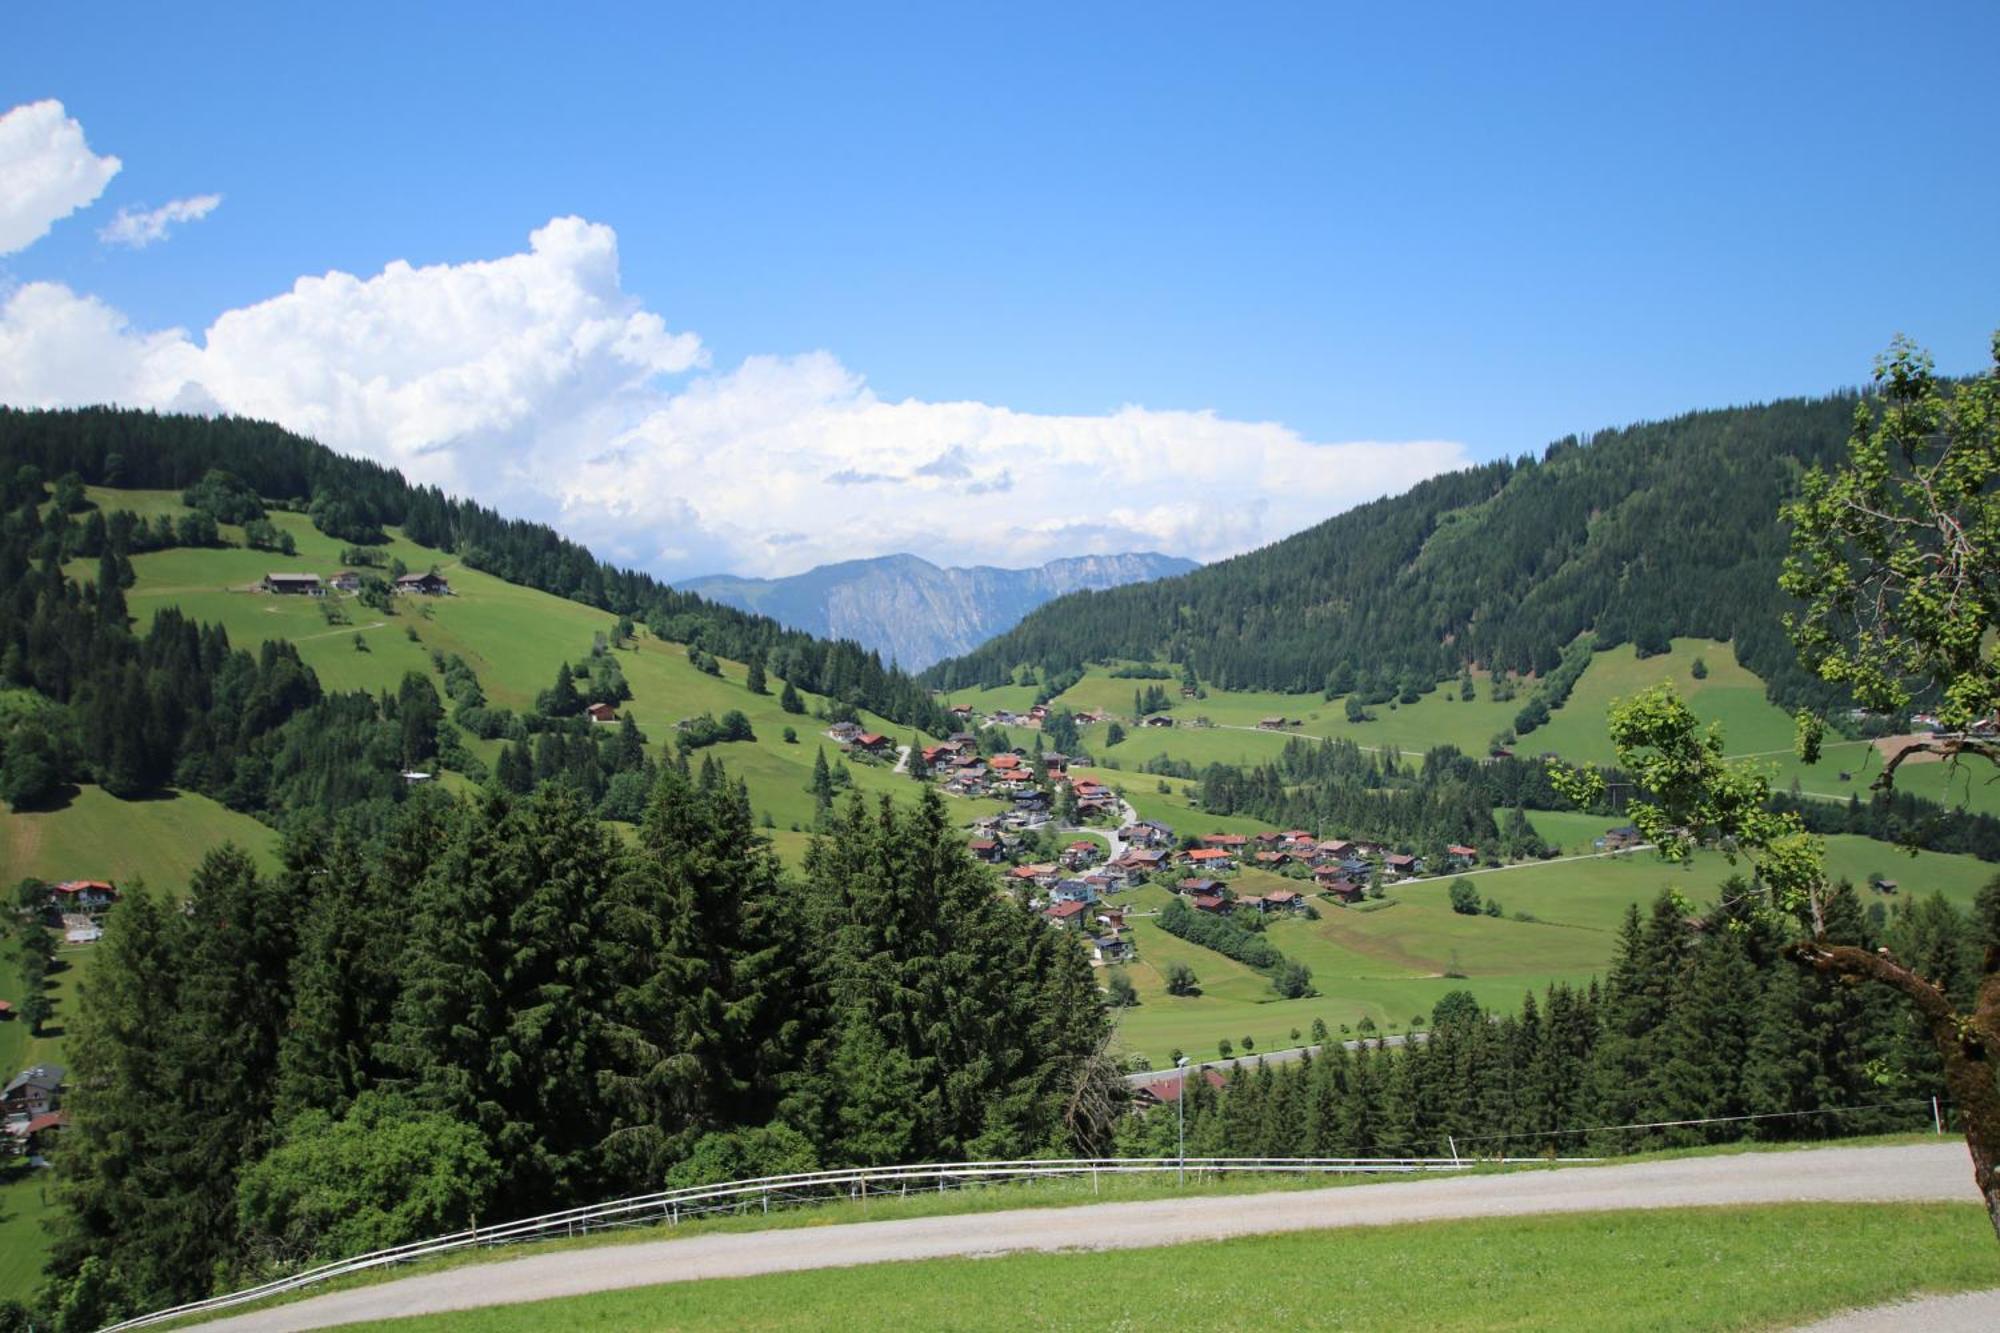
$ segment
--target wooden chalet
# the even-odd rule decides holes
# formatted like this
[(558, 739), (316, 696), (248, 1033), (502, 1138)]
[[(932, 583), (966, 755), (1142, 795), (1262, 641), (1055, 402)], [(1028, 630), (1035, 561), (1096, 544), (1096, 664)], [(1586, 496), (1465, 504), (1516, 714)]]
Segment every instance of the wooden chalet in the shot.
[(308, 573), (268, 572), (258, 586), (267, 594), (286, 595), (325, 596), (327, 587), (317, 574)]
[(449, 582), (442, 576), (433, 571), (420, 574), (407, 573), (394, 579), (394, 590), (399, 593), (435, 596), (448, 595), (451, 591)]

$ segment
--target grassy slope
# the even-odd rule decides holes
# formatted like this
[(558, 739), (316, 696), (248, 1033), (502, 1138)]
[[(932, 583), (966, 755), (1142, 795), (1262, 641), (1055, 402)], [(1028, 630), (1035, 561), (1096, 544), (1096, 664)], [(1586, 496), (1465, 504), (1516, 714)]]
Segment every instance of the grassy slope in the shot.
[(48, 1195), (51, 1183), (49, 1173), (21, 1170), (0, 1177), (0, 1299), (26, 1299), (39, 1284), (41, 1266), (49, 1243), (43, 1223), (55, 1211)]
[[(1141, 922), (1135, 978), (1146, 1002), (1123, 1019), (1126, 1041), (1156, 1058), (1175, 1046), (1206, 1049), (1223, 1036), (1281, 1044), (1317, 1016), (1338, 1024), (1408, 1022), (1454, 984), (1505, 1005), (1556, 976), (1580, 979), (1602, 968), (1619, 912), (1671, 882), (1698, 896), (1727, 873), (1719, 862), (1682, 873), (1644, 861), (1537, 867), (1480, 880), (1482, 890), (1550, 925), (1454, 917), (1442, 907), (1442, 887), (1407, 889), (1393, 910), (1365, 914), (1327, 906), (1321, 923), (1282, 922), (1274, 939), (1313, 968), (1321, 997), (1277, 1003), (1261, 977), (1204, 950), (1191, 956), (1206, 984), (1203, 996), (1169, 1000), (1158, 983), (1158, 969), (1187, 947)], [(225, 625), (239, 644), (287, 636), (332, 688), (392, 688), (406, 670), (428, 671), (430, 649), (465, 656), (496, 703), (525, 708), (565, 658), (578, 657), (613, 618), (592, 609), (484, 576), (398, 538), (385, 550), (415, 568), (444, 565), (459, 596), (397, 603), (388, 617), (345, 604), (355, 624), (329, 629), (317, 603), (241, 592), (271, 567), (331, 572), (341, 547), (298, 515), (275, 514), (299, 546), (292, 559), (239, 549), (159, 552), (136, 559), (135, 614), (169, 604)], [(1190, 802), (1189, 784), (1131, 772), (1147, 755), (1163, 753), (1198, 763), (1266, 758), (1284, 742), (1276, 734), (1234, 729), (1276, 713), (1304, 721), (1303, 732), (1419, 749), (1445, 741), (1477, 753), (1520, 703), (1493, 703), (1483, 679), (1475, 702), (1459, 701), (1452, 686), (1352, 727), (1338, 706), (1307, 696), (1221, 692), (1177, 706), (1177, 715), (1206, 714), (1215, 728), (1135, 731), (1116, 749), (1096, 748), (1124, 771), (1097, 771), (1123, 787), (1141, 814), (1189, 831), (1256, 832), (1256, 819), (1204, 817)], [(818, 738), (812, 719), (784, 715), (773, 696), (751, 696), (740, 664), (726, 663), (719, 679), (692, 669), (681, 646), (648, 638), (620, 657), (635, 696), (628, 709), (662, 751), (679, 717), (740, 707), (751, 719), (758, 740), (715, 747), (719, 757), (749, 782), (757, 811), (770, 815), (780, 851), (795, 860), (812, 813), (808, 782)], [(1629, 647), (1599, 655), (1555, 720), (1523, 745), (1570, 749), (1583, 758), (1606, 757), (1602, 720), (1605, 703), (1661, 678), (1679, 681), (1702, 712), (1728, 726), (1733, 751), (1786, 744), (1790, 726), (1724, 644), (1684, 641), (1669, 654), (1640, 661)], [(98, 795), (59, 815), (40, 817), (45, 846), (127, 846), (136, 865), (113, 865), (113, 875), (156, 862), (178, 875), (216, 834), (206, 818), (187, 825), (185, 845), (168, 849), (158, 835), (104, 837), (105, 820), (156, 811), (159, 802), (123, 807)], [(1876, 870), (1914, 889), (1936, 885), (1962, 903), (1987, 872), (1975, 863), (1931, 856), (1916, 866), (1882, 844), (1836, 839), (1835, 869), (1859, 879)], [(1099, 670), (1062, 697), (1071, 706), (1128, 710), (1136, 682)], [(1546, 833), (1569, 850), (1582, 850), (1601, 828), (1579, 816), (1537, 816)], [(178, 501), (166, 492), (98, 492), (99, 503), (172, 513)], [(856, 764), (852, 770), (862, 791), (909, 793), (914, 785), (882, 768)], [(1034, 690), (1014, 686), (954, 696), (983, 706), (1027, 707)], [(60, 855), (30, 870), (57, 875), (93, 873)], [(1694, 682), (1688, 670), (1697, 654), (1709, 664), (1708, 679)], [(12, 844), (28, 829), (10, 816), (3, 829)], [(196, 798), (182, 798), (175, 811), (214, 810)], [(779, 740), (788, 724), (802, 733), (796, 746)]]
[[(0, 885), (10, 887), (28, 875), (48, 880), (95, 878), (126, 884), (141, 879), (176, 893), (210, 847), (232, 840), (269, 865), (274, 864), (276, 834), (266, 826), (197, 795), (183, 794), (167, 799), (123, 803), (95, 787), (83, 787), (60, 810), (0, 816)], [(34, 1173), (0, 1185), (0, 1298), (25, 1297), (37, 1283), (47, 1238), (41, 1224), (52, 1210), (46, 1201), (47, 1175)], [(64, 966), (50, 978), (56, 1015), (37, 1038), (19, 1020), (0, 1024), (0, 1070), (9, 1073), (40, 1062), (64, 1063), (64, 1024), (73, 1014), (78, 982), (87, 979), (92, 946), (63, 947), (57, 959)], [(18, 970), (10, 958), (0, 956), (0, 998), (20, 1000)]]
[[(1803, 765), (1792, 754), (1792, 719), (1765, 698), (1761, 680), (1736, 663), (1730, 644), (1678, 638), (1669, 653), (1640, 660), (1631, 644), (1596, 655), (1567, 702), (1545, 726), (1519, 739), (1516, 752), (1533, 755), (1551, 751), (1575, 761), (1609, 762), (1612, 756), (1604, 722), (1609, 703), (1664, 680), (1673, 684), (1705, 720), (1721, 724), (1730, 754), (1764, 759), (1776, 785), (1835, 799), (1869, 798), (1868, 784), (1880, 771), (1880, 760), (1866, 742), (1833, 742), (1818, 765)], [(1195, 764), (1260, 762), (1276, 755), (1284, 734), (1250, 731), (1261, 717), (1283, 716), (1302, 723), (1288, 734), (1351, 739), (1368, 748), (1402, 750), (1414, 755), (1445, 743), (1471, 754), (1484, 754), (1494, 734), (1509, 727), (1533, 691), (1526, 681), (1513, 702), (1494, 703), (1488, 680), (1482, 676), (1475, 679), (1477, 699), (1463, 702), (1450, 683), (1408, 705), (1375, 705), (1373, 722), (1348, 723), (1342, 700), (1324, 701), (1317, 696), (1211, 690), (1208, 699), (1180, 701), (1173, 681), (1176, 720), (1209, 719), (1212, 728), (1132, 729), (1123, 745), (1107, 750), (1101, 746), (1102, 727), (1086, 730), (1098, 754), (1130, 771), (1161, 755)], [(2000, 814), (2000, 783), (1987, 784), (1984, 770), (1908, 764), (1898, 775), (1899, 789), (1984, 812)], [(1130, 714), (1134, 681), (1114, 679), (1104, 669), (1095, 669), (1058, 700), (1077, 710), (1104, 706), (1122, 718)], [(1032, 698), (1032, 691), (1010, 686), (1000, 691), (960, 692), (953, 699), (978, 704), (988, 696)], [(1698, 656), (1709, 669), (1705, 679), (1695, 680), (1690, 669)]]
[(559, 1326), (578, 1329), (853, 1328), (1129, 1327), (1156, 1320), (1204, 1328), (1339, 1327), (1353, 1329), (1743, 1329), (1790, 1323), (1910, 1294), (1974, 1289), (2000, 1280), (1990, 1230), (1977, 1206), (1896, 1204), (1675, 1210), (1460, 1221), (1244, 1238), (1151, 1249), (936, 1260), (639, 1288), (566, 1300), (385, 1322), (359, 1328), (491, 1333)]
[[(1383, 1028), (1426, 1014), (1444, 991), (1463, 986), (1487, 1002), (1513, 1008), (1522, 992), (1557, 979), (1580, 981), (1604, 970), (1623, 909), (1673, 885), (1700, 902), (1734, 871), (1720, 857), (1704, 856), (1684, 870), (1645, 856), (1519, 868), (1473, 879), (1482, 893), (1541, 923), (1453, 916), (1445, 907), (1442, 883), (1390, 891), (1391, 910), (1361, 913), (1323, 903), (1321, 923), (1279, 923), (1273, 941), (1313, 969), (1319, 997), (1280, 1002), (1261, 976), (1216, 954), (1176, 941), (1142, 919), (1135, 928), (1140, 954), (1130, 969), (1143, 1003), (1120, 1017), (1122, 1040), (1157, 1062), (1175, 1048), (1208, 1053), (1221, 1038), (1282, 1046), (1316, 1018), (1352, 1028), (1364, 1015)], [(1220, 725), (1209, 729), (1133, 730), (1123, 744), (1096, 753), (1119, 768), (1091, 771), (1124, 791), (1142, 817), (1161, 819), (1183, 833), (1260, 831), (1260, 820), (1206, 816), (1192, 803), (1190, 783), (1135, 772), (1146, 757), (1163, 754), (1197, 764), (1270, 758), (1284, 742), (1277, 734), (1227, 729), (1278, 714), (1303, 721), (1302, 735), (1352, 736), (1366, 744), (1421, 749), (1447, 742), (1478, 754), (1525, 700), (1492, 704), (1483, 679), (1471, 704), (1446, 687), (1399, 709), (1377, 707), (1378, 721), (1350, 726), (1339, 707), (1305, 696), (1212, 692), (1208, 700), (1178, 704), (1177, 717), (1202, 712)], [(1764, 698), (1760, 681), (1737, 664), (1727, 643), (1680, 639), (1669, 653), (1640, 660), (1630, 645), (1598, 655), (1552, 722), (1521, 741), (1521, 753), (1552, 751), (1583, 760), (1610, 760), (1603, 718), (1610, 702), (1660, 681), (1673, 681), (1703, 717), (1722, 725), (1732, 753), (1786, 752), (1768, 757), (1780, 780), (1801, 767), (1788, 759), (1791, 721)], [(1873, 873), (1901, 882), (1904, 898), (1937, 890), (1962, 908), (2000, 868), (1966, 858), (1924, 853), (1913, 858), (1886, 844), (1852, 836), (1828, 839), (1830, 871), (1863, 885)], [(1566, 855), (1585, 854), (1611, 821), (1584, 815), (1535, 812), (1530, 818)], [(1129, 712), (1133, 683), (1098, 670), (1061, 698), (1067, 704)], [(1843, 792), (1865, 785), (1869, 775), (1850, 745), (1801, 778), (1804, 789)], [(1161, 973), (1173, 961), (1189, 961), (1204, 982), (1202, 996), (1166, 996)], [(1853, 783), (1837, 782), (1839, 764), (1854, 764)], [(1904, 769), (1936, 783), (1942, 769)], [(1704, 680), (1691, 676), (1696, 656), (1709, 668)], [(2000, 785), (1973, 804), (2000, 798)]]
[[(127, 595), (131, 612), (143, 624), (155, 609), (175, 604), (197, 620), (221, 623), (239, 647), (274, 638), (290, 639), (329, 689), (393, 689), (406, 671), (429, 672), (431, 650), (464, 656), (494, 704), (528, 709), (563, 661), (583, 657), (597, 633), (609, 633), (616, 619), (603, 612), (465, 568), (447, 554), (419, 546), (396, 535), (380, 552), (419, 570), (438, 564), (458, 595), (435, 599), (396, 599), (389, 615), (368, 611), (350, 598), (338, 602), (352, 623), (329, 627), (317, 599), (272, 597), (248, 591), (267, 570), (333, 573), (343, 544), (317, 532), (303, 515), (273, 512), (272, 521), (294, 537), (298, 553), (290, 558), (239, 548), (161, 551), (133, 558), (137, 584)], [(691, 668), (684, 646), (646, 638), (620, 660), (635, 697), (627, 707), (657, 753), (664, 753), (677, 719), (738, 708), (750, 717), (757, 741), (719, 745), (713, 752), (751, 786), (753, 805), (781, 830), (811, 821), (810, 775), (817, 743), (815, 719), (788, 715), (778, 707), (775, 677), (766, 696), (747, 691), (744, 664), (725, 662), (719, 679)], [(91, 491), (103, 506), (176, 513), (179, 502), (168, 492)], [(856, 764), (856, 784), (862, 791), (907, 794), (914, 786), (886, 770)], [(908, 736), (880, 718), (865, 717), (866, 723), (904, 740)], [(786, 746), (780, 738), (786, 725), (797, 729), (801, 743)], [(83, 561), (70, 571), (79, 578), (93, 577), (95, 567)], [(489, 760), (498, 746), (474, 745)], [(240, 541), (240, 530), (224, 527), (225, 538)], [(966, 817), (994, 806), (966, 806)]]
[[(299, 553), (290, 558), (239, 548), (161, 551), (136, 557), (128, 605), (141, 626), (160, 608), (176, 605), (193, 618), (223, 624), (237, 646), (252, 647), (266, 639), (291, 639), (328, 689), (393, 689), (407, 670), (429, 673), (432, 648), (466, 657), (496, 704), (525, 709), (552, 682), (559, 663), (582, 656), (613, 616), (464, 568), (447, 556), (396, 537), (383, 551), (418, 570), (439, 563), (460, 595), (441, 599), (399, 599), (386, 617), (342, 599), (351, 624), (331, 628), (313, 599), (269, 597), (245, 590), (270, 569), (330, 573), (339, 567), (340, 543), (317, 532), (303, 515), (272, 513), (273, 522), (293, 535)], [(277, 838), (270, 828), (195, 793), (127, 803), (87, 786), (56, 810), (28, 814), (0, 813), (0, 884), (9, 888), (21, 878), (101, 878), (178, 889), (208, 848), (233, 840), (271, 863)], [(744, 664), (724, 662), (720, 679), (693, 669), (683, 646), (647, 638), (620, 659), (635, 696), (629, 707), (657, 754), (666, 752), (677, 718), (738, 707), (751, 718), (757, 741), (719, 745), (713, 751), (750, 785), (755, 809), (772, 817), (774, 842), (789, 860), (801, 856), (807, 839), (789, 828), (813, 818), (809, 779), (817, 744), (836, 757), (834, 744), (814, 735), (815, 719), (788, 715), (778, 707), (775, 678), (768, 696), (749, 694)], [(9, 1258), (0, 1264), (0, 1298), (23, 1291), (40, 1265), (40, 1182), (0, 1186), (0, 1238)], [(90, 958), (88, 947), (63, 951), (69, 966), (54, 977), (57, 1015), (45, 1037), (31, 1040), (20, 1022), (0, 1023), (0, 1072), (62, 1058), (62, 1024)], [(182, 512), (172, 493), (92, 490), (99, 505), (151, 514)], [(855, 784), (864, 792), (914, 793), (915, 784), (882, 768), (855, 764)], [(0, 961), (0, 998), (16, 999), (19, 982), (12, 965)], [(95, 562), (79, 562), (69, 572), (82, 580), (95, 577)], [(996, 805), (962, 803), (965, 818)], [(788, 724), (801, 734), (797, 745), (780, 740)], [(498, 745), (474, 744), (490, 761)], [(241, 541), (240, 529), (224, 528), (227, 539)], [(354, 648), (357, 633), (370, 650)]]
[[(1128, 969), (1142, 1002), (1119, 1016), (1121, 1042), (1160, 1065), (1175, 1048), (1205, 1056), (1225, 1037), (1240, 1047), (1248, 1035), (1260, 1050), (1292, 1045), (1291, 1031), (1308, 1032), (1315, 1017), (1337, 1032), (1368, 1018), (1388, 1032), (1425, 1017), (1447, 991), (1465, 988), (1487, 1004), (1511, 1011), (1526, 991), (1603, 974), (1615, 946), (1615, 934), (1627, 904), (1645, 905), (1663, 889), (1674, 886), (1701, 903), (1735, 870), (1718, 855), (1704, 853), (1683, 869), (1645, 853), (1530, 866), (1470, 876), (1481, 895), (1499, 899), (1507, 917), (1462, 916), (1449, 910), (1445, 880), (1390, 886), (1383, 906), (1362, 911), (1315, 899), (1322, 919), (1274, 921), (1268, 936), (1285, 954), (1310, 966), (1319, 996), (1280, 1001), (1263, 976), (1216, 953), (1168, 936), (1144, 916), (1132, 920), (1138, 956)], [(1887, 844), (1842, 835), (1828, 840), (1830, 869), (1860, 886), (1872, 871), (1901, 881), (1901, 901), (1937, 891), (1963, 910), (1999, 868), (1962, 857), (1922, 853), (1914, 859)], [(1165, 993), (1164, 970), (1172, 961), (1188, 961), (1203, 984), (1200, 996), (1174, 997)], [(1291, 882), (1246, 870), (1233, 883), (1244, 894)], [(1156, 904), (1157, 888), (1129, 896), (1142, 910)], [(1867, 901), (1897, 902), (1863, 890)], [(1515, 913), (1529, 913), (1536, 921), (1513, 920)]]

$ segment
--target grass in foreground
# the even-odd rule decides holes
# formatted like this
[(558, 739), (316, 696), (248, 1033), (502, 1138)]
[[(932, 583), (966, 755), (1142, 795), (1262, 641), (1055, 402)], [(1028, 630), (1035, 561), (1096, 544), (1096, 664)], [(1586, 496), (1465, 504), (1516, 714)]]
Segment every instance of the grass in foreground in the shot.
[(502, 1333), (532, 1329), (817, 1329), (837, 1321), (846, 1328), (1123, 1328), (1160, 1323), (1202, 1328), (1336, 1327), (1350, 1329), (1744, 1329), (1769, 1327), (1914, 1294), (1959, 1291), (2000, 1283), (2000, 1259), (1982, 1209), (1966, 1205), (1797, 1205), (1736, 1209), (1697, 1209), (1500, 1219), (1298, 1233), (1121, 1252), (1041, 1254), (931, 1261), (658, 1286), (573, 1299), (355, 1326), (403, 1332)]
[[(741, 1212), (717, 1211), (671, 1224), (664, 1221), (565, 1238), (450, 1253), (404, 1265), (367, 1270), (246, 1307), (251, 1310), (289, 1304), (329, 1292), (384, 1283), (440, 1271), (558, 1252), (727, 1233), (818, 1228), (846, 1224), (1193, 1197), (1248, 1195), (1402, 1183), (1432, 1176), (1234, 1174), (1210, 1175), (1192, 1170), (1184, 1182), (1168, 1174), (1086, 1177), (1056, 1177), (932, 1192), (916, 1187), (902, 1195), (881, 1194), (766, 1212), (746, 1200)], [(1695, 1146), (1602, 1158), (1590, 1165), (1613, 1166), (1656, 1160), (1804, 1151), (1829, 1147), (1899, 1146), (1934, 1142), (1933, 1134), (1901, 1132), (1825, 1141), (1749, 1141)], [(1549, 1164), (1523, 1159), (1509, 1164), (1488, 1162), (1469, 1167), (1465, 1174), (1488, 1175), (1551, 1169)], [(159, 1326), (166, 1329), (200, 1326), (192, 1316)]]

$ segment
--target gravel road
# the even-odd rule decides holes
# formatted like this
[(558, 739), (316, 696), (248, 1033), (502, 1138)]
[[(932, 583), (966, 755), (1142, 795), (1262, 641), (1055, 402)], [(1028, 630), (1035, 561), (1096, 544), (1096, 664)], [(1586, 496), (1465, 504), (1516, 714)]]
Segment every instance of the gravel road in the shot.
[(1134, 1248), (1293, 1230), (1539, 1213), (1801, 1201), (1977, 1201), (1964, 1144), (1947, 1140), (1933, 1145), (1803, 1150), (1545, 1170), (1507, 1175), (1450, 1177), (1251, 1196), (1212, 1196), (703, 1236), (524, 1256), (341, 1291), (200, 1326), (235, 1333), (277, 1333), (408, 1315), (531, 1301), (671, 1282), (897, 1261), (1010, 1252)]

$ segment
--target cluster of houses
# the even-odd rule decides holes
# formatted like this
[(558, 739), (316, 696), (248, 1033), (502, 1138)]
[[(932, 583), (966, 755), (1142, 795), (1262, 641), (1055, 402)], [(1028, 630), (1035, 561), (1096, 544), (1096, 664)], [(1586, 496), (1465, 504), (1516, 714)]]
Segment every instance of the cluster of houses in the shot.
[[(300, 572), (268, 572), (259, 583), (260, 590), (268, 594), (322, 597), (331, 592), (355, 593), (361, 589), (363, 573), (352, 570), (342, 570), (325, 579), (316, 573)], [(400, 574), (391, 583), (392, 591), (402, 594), (436, 596), (451, 595), (449, 580), (434, 572)]]
[(1050, 793), (1067, 789), (1075, 798), (1078, 819), (1085, 822), (1115, 815), (1121, 806), (1115, 793), (1098, 780), (1070, 772), (1068, 756), (1050, 751), (1038, 759), (1020, 747), (989, 755), (982, 754), (972, 733), (955, 733), (944, 741), (921, 749), (924, 767), (949, 794), (967, 797), (989, 797), (1013, 801), (1029, 825), (1048, 809)]
[(67, 1124), (67, 1113), (61, 1108), (66, 1072), (61, 1066), (44, 1064), (31, 1067), (18, 1073), (0, 1089), (0, 1125), (16, 1152), (28, 1155), (34, 1165), (47, 1165), (43, 1156), (53, 1137)]
[[(1394, 852), (1386, 845), (1368, 840), (1318, 839), (1308, 831), (1295, 829), (1250, 835), (1217, 833), (1200, 837), (1198, 846), (1179, 853), (1180, 859), (1188, 868), (1210, 876), (1233, 871), (1247, 865), (1275, 872), (1309, 873), (1318, 892), (1352, 903), (1364, 896), (1369, 879), (1378, 869), (1385, 883), (1423, 875), (1427, 868), (1422, 857)], [(1480, 857), (1475, 847), (1454, 844), (1446, 849), (1447, 870), (1470, 868)], [(1191, 880), (1191, 884), (1213, 881)]]
[[(988, 714), (982, 715), (970, 705), (961, 704), (950, 707), (948, 711), (961, 725), (969, 728), (977, 725), (1014, 726), (1040, 728), (1047, 721), (1051, 711), (1047, 704), (1038, 704), (1020, 712), (998, 707)], [(1111, 714), (1101, 710), (1089, 710), (1072, 713), (1077, 725), (1084, 726), (1105, 722), (1111, 719)]]
[[(62, 1105), (66, 1071), (59, 1065), (39, 1064), (16, 1073), (0, 1089), (0, 1128), (14, 1152), (27, 1155), (33, 1165), (47, 1165), (43, 1155), (68, 1121)], [(53, 925), (58, 918), (70, 944), (89, 943), (101, 937), (100, 918), (120, 897), (114, 885), (104, 880), (76, 879), (53, 885), (47, 912)], [(16, 1020), (14, 1004), (0, 999), (0, 1022)]]
[[(1054, 862), (1016, 865), (1007, 872), (1014, 881), (1030, 888), (1052, 924), (1068, 926), (1086, 923), (1085, 908), (1136, 883), (1156, 883), (1185, 898), (1195, 910), (1218, 914), (1252, 911), (1263, 914), (1300, 911), (1309, 904), (1306, 888), (1280, 887), (1259, 895), (1238, 894), (1222, 878), (1248, 866), (1311, 881), (1311, 890), (1348, 904), (1362, 900), (1374, 875), (1388, 882), (1424, 874), (1424, 860), (1367, 840), (1321, 839), (1302, 829), (1254, 834), (1215, 833), (1199, 836), (1191, 846), (1179, 847), (1172, 827), (1153, 821), (1138, 821), (1117, 830), (1123, 853), (1100, 865), (1103, 849), (1092, 839), (1071, 843)], [(1007, 862), (1017, 849), (998, 817), (978, 823), (968, 847), (977, 857), (995, 863)], [(1445, 851), (1452, 869), (1468, 868), (1478, 862), (1477, 848), (1455, 844)]]
[[(1053, 862), (1013, 866), (1007, 878), (1030, 893), (1031, 900), (1052, 927), (1083, 932), (1095, 965), (1128, 961), (1134, 952), (1126, 929), (1124, 909), (1104, 905), (1103, 899), (1128, 887), (1135, 879), (1121, 864), (1105, 862), (1105, 846), (1093, 839), (1078, 839), (1065, 846)], [(975, 838), (971, 846), (980, 855), (980, 843), (993, 840)]]

